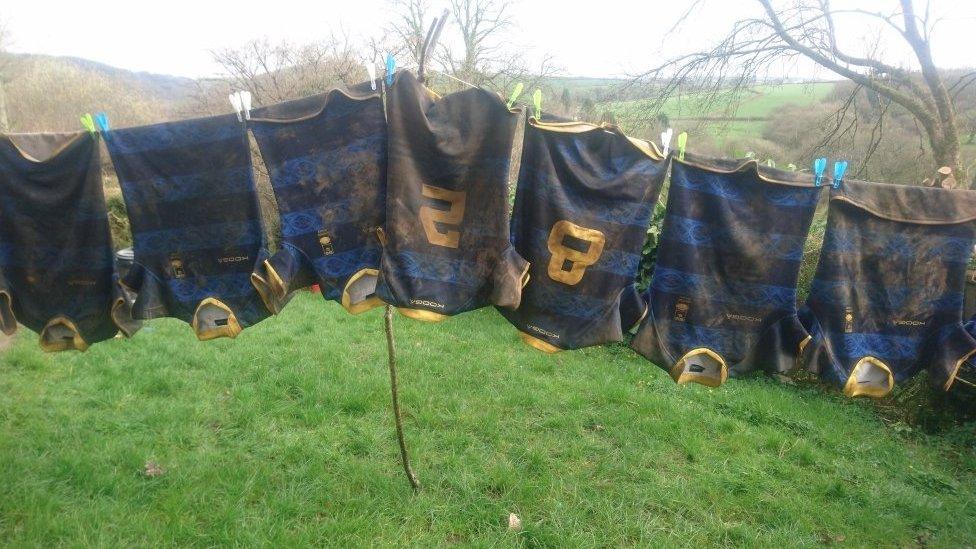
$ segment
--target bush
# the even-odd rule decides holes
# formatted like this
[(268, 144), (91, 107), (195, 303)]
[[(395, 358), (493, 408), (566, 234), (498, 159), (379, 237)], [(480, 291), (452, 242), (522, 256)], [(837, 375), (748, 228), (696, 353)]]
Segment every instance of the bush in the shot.
[[(806, 168), (810, 166), (814, 157), (827, 157), (831, 160), (846, 159), (850, 161), (849, 177), (874, 181), (913, 185), (932, 175), (931, 158), (921, 135), (914, 125), (911, 118), (895, 107), (891, 108), (883, 126), (875, 135), (873, 125), (877, 115), (866, 109), (861, 109), (859, 126), (846, 127), (849, 131), (841, 131), (829, 146), (823, 146), (824, 136), (828, 134), (836, 123), (833, 113), (840, 108), (839, 104), (826, 102), (808, 106), (784, 106), (774, 111), (762, 134), (764, 141), (777, 144), (782, 152), (776, 158), (786, 159)], [(873, 142), (878, 134), (881, 140)]]
[(637, 283), (638, 288), (642, 293), (648, 289), (656, 258), (665, 212), (666, 199), (663, 196), (655, 205), (650, 225), (647, 230), (647, 237), (644, 244), (638, 268)]
[(116, 250), (131, 247), (133, 243), (130, 224), (121, 193), (117, 189), (116, 192), (106, 192), (106, 203), (108, 214), (108, 218), (113, 244)]

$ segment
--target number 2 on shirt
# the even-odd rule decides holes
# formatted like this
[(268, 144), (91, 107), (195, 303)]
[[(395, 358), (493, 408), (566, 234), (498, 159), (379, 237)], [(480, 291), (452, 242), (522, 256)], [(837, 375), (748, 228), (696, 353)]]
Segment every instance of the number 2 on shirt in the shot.
[(449, 208), (445, 210), (429, 206), (421, 206), (419, 216), (427, 238), (431, 244), (451, 248), (458, 248), (460, 235), (459, 228), (464, 216), (466, 195), (465, 191), (453, 191), (428, 185), (423, 185), (421, 190), (424, 197), (449, 204)]

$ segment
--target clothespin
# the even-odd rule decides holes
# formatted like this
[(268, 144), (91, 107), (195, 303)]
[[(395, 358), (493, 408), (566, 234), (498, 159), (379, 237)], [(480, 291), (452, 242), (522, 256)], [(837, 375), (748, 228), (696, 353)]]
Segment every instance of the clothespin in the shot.
[(827, 158), (822, 157), (814, 160), (813, 165), (813, 171), (815, 178), (814, 182), (817, 187), (822, 186), (822, 181), (826, 167), (827, 163)]
[(251, 120), (250, 112), (252, 104), (252, 96), (251, 92), (247, 91), (240, 91), (239, 94), (241, 99), (241, 103), (244, 115), (244, 120)]
[(97, 133), (94, 120), (90, 113), (84, 113), (80, 118), (81, 124), (87, 131), (93, 135)]
[(524, 83), (520, 82), (516, 84), (516, 85), (511, 94), (507, 103), (507, 108), (511, 110), (515, 102), (521, 95), (524, 88)]
[(840, 188), (848, 165), (848, 161), (843, 160), (841, 161), (835, 161), (834, 166), (833, 178), (832, 187), (836, 189)]
[(248, 91), (239, 91), (229, 95), (229, 101), (234, 108), (239, 121), (242, 122), (246, 120), (250, 120), (250, 113), (252, 102), (252, 94)]
[(238, 91), (229, 95), (228, 98), (238, 118), (239, 122), (243, 122), (242, 109), (242, 100)]
[(108, 132), (110, 129), (109, 121), (107, 116), (105, 112), (100, 112), (95, 115), (94, 120), (98, 128), (102, 132)]
[(364, 63), (369, 77), (371, 89), (375, 92), (377, 88), (376, 79), (376, 70), (375, 65), (372, 60), (365, 60)]
[(396, 61), (392, 53), (388, 53), (386, 59), (386, 86), (392, 86), (393, 81), (393, 77), (396, 67)]
[(666, 131), (662, 132), (660, 136), (662, 144), (663, 155), (666, 156), (668, 155), (673, 134), (673, 128), (667, 128)]
[(429, 28), (421, 48), (417, 71), (418, 78), (422, 83), (427, 84), (427, 79), (426, 68), (430, 54), (435, 48), (441, 33), (448, 17), (449, 12), (446, 8), (439, 17), (435, 17)]
[(688, 136), (687, 132), (681, 132), (678, 136), (677, 140), (678, 152), (678, 156), (679, 160), (684, 160)]
[(533, 94), (534, 116), (537, 120), (541, 120), (542, 110), (542, 93), (541, 89), (536, 89)]

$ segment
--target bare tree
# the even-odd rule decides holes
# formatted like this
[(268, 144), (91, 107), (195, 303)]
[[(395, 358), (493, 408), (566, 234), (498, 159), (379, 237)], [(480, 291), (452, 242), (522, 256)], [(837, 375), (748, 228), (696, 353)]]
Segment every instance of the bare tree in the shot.
[[(514, 27), (508, 2), (500, 0), (451, 0), (448, 12), (450, 19), (436, 52), (428, 52), (428, 67), (433, 60), (441, 71), (465, 83), (501, 91), (510, 90), (515, 82), (523, 82), (528, 90), (540, 86), (548, 77), (558, 72), (550, 56), (543, 57), (538, 66), (531, 67), (526, 64), (523, 53), (519, 48), (505, 46), (506, 31)], [(406, 57), (409, 63), (419, 65), (426, 36), (431, 20), (427, 0), (393, 0), (391, 4), (398, 13), (388, 31), (397, 43), (390, 46), (393, 52)], [(451, 88), (465, 86), (456, 80), (447, 82), (442, 79), (434, 83), (439, 87)]]
[[(835, 9), (829, 0), (791, 0), (783, 6), (773, 6), (773, 0), (756, 0), (762, 9), (762, 16), (735, 22), (727, 35), (712, 48), (679, 56), (649, 70), (635, 80), (657, 87), (655, 108), (659, 108), (668, 97), (690, 93), (696, 95), (701, 108), (711, 110), (721, 107), (733, 112), (744, 93), (756, 83), (777, 78), (771, 71), (792, 61), (805, 59), (855, 83), (849, 106), (861, 90), (869, 90), (879, 100), (870, 130), (879, 140), (891, 105), (908, 112), (924, 134), (935, 167), (947, 166), (957, 173), (964, 173), (960, 158), (960, 138), (952, 91), (962, 90), (973, 82), (973, 75), (959, 77), (954, 84), (948, 85), (933, 59), (930, 42), (936, 22), (931, 16), (929, 5), (919, 14), (912, 0), (896, 0), (888, 12), (865, 9)], [(914, 67), (904, 68), (882, 59), (880, 44), (865, 53), (853, 54), (841, 48), (836, 22), (840, 17), (855, 18), (861, 29), (874, 29), (878, 37), (884, 34), (902, 41), (912, 53)], [(827, 146), (832, 139), (851, 129), (851, 121), (843, 109), (834, 118), (835, 124), (821, 145)], [(686, 14), (701, 8), (703, 0), (696, 0)]]
[(451, 16), (460, 33), (462, 44), (461, 53), (453, 52), (450, 47), (445, 48), (444, 60), (453, 74), (457, 77), (471, 81), (480, 80), (487, 74), (491, 73), (499, 60), (499, 47), (498, 40), (499, 34), (511, 26), (513, 22), (509, 13), (509, 2), (502, 0), (451, 0), (450, 7)]
[(359, 55), (347, 40), (333, 38), (326, 41), (299, 45), (283, 42), (274, 44), (265, 39), (250, 42), (241, 48), (212, 51), (215, 60), (221, 66), (235, 88), (250, 91), (256, 105), (264, 105), (305, 96), (324, 91), (341, 84), (349, 84), (365, 79), (365, 72)]
[(391, 4), (396, 13), (396, 17), (387, 29), (396, 42), (392, 52), (399, 57), (405, 57), (412, 65), (419, 65), (422, 57), (425, 38), (427, 30), (429, 6), (426, 0), (391, 0)]

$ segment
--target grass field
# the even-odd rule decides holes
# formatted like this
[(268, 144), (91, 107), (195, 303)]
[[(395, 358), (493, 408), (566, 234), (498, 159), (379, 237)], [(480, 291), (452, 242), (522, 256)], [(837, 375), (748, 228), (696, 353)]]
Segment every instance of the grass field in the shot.
[[(513, 329), (491, 309), (472, 312), (435, 326), (396, 318), (407, 434), (423, 491), (412, 494), (400, 470), (391, 420), (381, 310), (351, 318), (312, 294), (302, 294), (280, 315), (244, 332), (236, 341), (197, 342), (186, 325), (170, 320), (155, 321), (132, 339), (100, 343), (86, 353), (44, 355), (26, 331), (0, 357), (0, 543), (7, 546), (97, 545), (411, 545), (458, 544), (547, 546), (680, 545), (816, 546), (820, 544), (961, 546), (976, 540), (976, 457), (972, 444), (891, 429), (867, 406), (815, 388), (782, 384), (766, 378), (734, 380), (719, 390), (675, 386), (661, 370), (618, 345), (548, 356), (520, 344)], [(518, 513), (525, 525), (521, 532), (506, 531), (507, 513)], [(163, 474), (145, 475), (147, 461), (158, 463)]]
[[(757, 86), (746, 91), (736, 115), (742, 117), (758, 117), (767, 116), (780, 107), (791, 104), (805, 104), (823, 99), (833, 90), (835, 84), (828, 82), (817, 82), (815, 83), (798, 83)], [(672, 117), (694, 116), (721, 113), (711, 112), (705, 108), (703, 98), (693, 95), (671, 98), (666, 101), (661, 110)], [(646, 100), (617, 102), (611, 106), (623, 112), (645, 109), (650, 103)]]
[[(807, 105), (821, 101), (831, 93), (836, 84), (827, 82), (756, 86), (745, 93), (734, 115), (737, 120), (703, 122), (709, 134), (729, 143), (733, 143), (740, 139), (761, 137), (766, 121), (757, 119), (768, 117), (776, 110), (787, 105)], [(677, 131), (694, 127), (701, 123), (697, 117), (724, 117), (728, 115), (720, 109), (724, 107), (720, 99), (711, 107), (705, 104), (701, 96), (690, 95), (683, 97), (668, 99), (658, 111), (668, 115)], [(642, 124), (656, 115), (649, 100), (634, 100), (610, 103), (606, 105), (625, 129), (639, 132)]]

